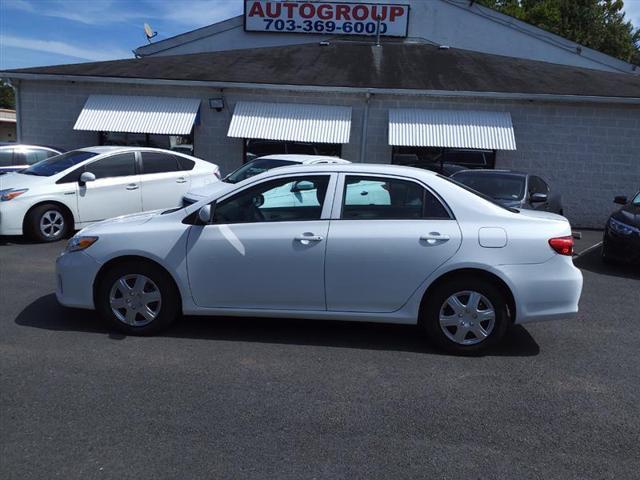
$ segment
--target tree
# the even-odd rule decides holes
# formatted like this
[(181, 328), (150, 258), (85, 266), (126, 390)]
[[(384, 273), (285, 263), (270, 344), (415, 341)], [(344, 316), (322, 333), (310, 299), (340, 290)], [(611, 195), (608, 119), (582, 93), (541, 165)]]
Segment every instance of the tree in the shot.
[(640, 27), (636, 29), (625, 17), (623, 0), (478, 0), (479, 3), (586, 46), (626, 61), (640, 63)]
[(15, 98), (13, 89), (8, 85), (0, 83), (0, 108), (7, 109), (15, 109)]

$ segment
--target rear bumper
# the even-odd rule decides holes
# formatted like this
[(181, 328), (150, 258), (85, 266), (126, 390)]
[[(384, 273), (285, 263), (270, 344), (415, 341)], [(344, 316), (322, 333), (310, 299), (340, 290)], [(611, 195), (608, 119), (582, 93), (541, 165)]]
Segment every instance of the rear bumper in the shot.
[(550, 260), (542, 264), (516, 265), (503, 265), (498, 268), (509, 281), (516, 305), (516, 318), (515, 323), (519, 324), (540, 321), (553, 320), (563, 318), (570, 318), (576, 315), (582, 290), (583, 280), (582, 273), (574, 266), (571, 257), (556, 255)]
[(80, 252), (64, 253), (57, 258), (56, 263), (56, 296), (59, 303), (65, 306), (79, 308), (94, 309), (93, 288), (95, 278), (100, 268), (100, 264), (84, 252)]

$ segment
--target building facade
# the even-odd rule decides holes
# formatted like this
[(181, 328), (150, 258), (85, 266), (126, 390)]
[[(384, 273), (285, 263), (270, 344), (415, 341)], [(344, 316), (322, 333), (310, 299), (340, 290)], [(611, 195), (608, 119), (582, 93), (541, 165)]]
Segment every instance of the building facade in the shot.
[[(245, 31), (241, 17), (137, 49), (138, 59), (18, 70), (0, 73), (16, 87), (20, 142), (55, 144), (68, 149), (110, 142), (145, 143), (174, 148), (185, 148), (229, 172), (254, 155), (277, 152), (333, 153), (355, 162), (412, 164), (418, 166), (444, 158), (463, 165), (524, 170), (544, 177), (563, 197), (565, 215), (578, 227), (602, 227), (612, 208), (613, 195), (632, 193), (640, 189), (640, 79), (632, 66), (564, 40), (469, 2), (408, 0), (404, 2), (376, 2), (380, 6), (405, 5), (406, 37), (381, 37), (379, 47), (374, 36), (331, 35)], [(188, 128), (169, 130), (164, 126), (178, 113), (191, 122)], [(139, 125), (131, 122), (127, 105), (138, 105)], [(267, 9), (267, 0), (246, 1), (249, 11), (255, 2)], [(175, 104), (172, 99), (190, 101), (195, 108)]]

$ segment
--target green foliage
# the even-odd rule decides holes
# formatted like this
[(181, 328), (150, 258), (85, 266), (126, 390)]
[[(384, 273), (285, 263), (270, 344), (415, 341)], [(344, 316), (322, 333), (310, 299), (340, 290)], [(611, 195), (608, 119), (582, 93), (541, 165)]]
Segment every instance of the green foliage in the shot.
[(591, 48), (623, 60), (640, 64), (640, 27), (636, 29), (624, 16), (624, 0), (478, 0), (479, 3)]
[(0, 82), (0, 108), (5, 109), (15, 109), (15, 98), (13, 89), (11, 87)]

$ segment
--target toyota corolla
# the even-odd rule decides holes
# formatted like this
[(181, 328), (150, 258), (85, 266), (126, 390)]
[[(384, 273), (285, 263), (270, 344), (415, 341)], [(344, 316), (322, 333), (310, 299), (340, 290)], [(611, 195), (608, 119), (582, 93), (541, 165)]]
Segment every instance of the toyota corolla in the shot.
[(455, 353), (478, 353), (499, 342), (511, 324), (571, 317), (577, 312), (583, 277), (572, 261), (573, 245), (570, 226), (566, 218), (545, 212), (511, 210), (455, 182), (428, 171), (391, 165), (338, 164), (278, 168), (237, 183), (220, 185), (211, 196), (187, 207), (117, 218), (84, 229), (69, 241), (66, 251), (57, 259), (57, 298), (63, 305), (97, 310), (104, 319), (127, 334), (149, 335), (165, 329), (181, 314), (321, 319), (418, 324), (440, 347)]

